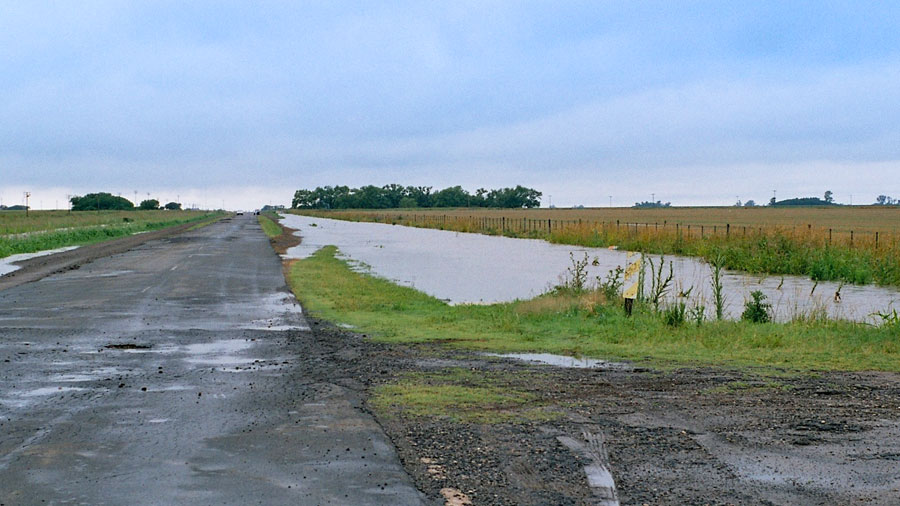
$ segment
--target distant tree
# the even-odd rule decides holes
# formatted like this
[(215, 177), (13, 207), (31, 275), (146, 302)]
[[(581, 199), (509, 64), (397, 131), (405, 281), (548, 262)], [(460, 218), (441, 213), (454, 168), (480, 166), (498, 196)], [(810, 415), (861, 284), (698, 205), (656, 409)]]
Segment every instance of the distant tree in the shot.
[(536, 190), (518, 185), (514, 188), (502, 188), (498, 190), (492, 190), (487, 193), (485, 197), (485, 202), (488, 207), (511, 208), (536, 208), (540, 206), (540, 200), (542, 193)]
[(392, 184), (380, 187), (370, 185), (359, 188), (352, 188), (345, 186), (334, 186), (318, 187), (313, 190), (302, 189), (295, 191), (291, 204), (293, 208), (342, 209), (353, 208), (364, 208), (377, 209), (403, 207), (485, 207), (524, 208), (539, 207), (541, 192), (520, 185), (513, 188), (503, 188), (496, 190), (487, 190), (480, 187), (473, 196), (460, 186), (456, 186), (433, 192), (431, 186), (405, 186)]
[(833, 193), (829, 190), (824, 193), (824, 201), (829, 204), (833, 203), (834, 201), (833, 197)]
[(470, 199), (470, 195), (460, 186), (454, 186), (436, 192), (433, 197), (433, 207), (466, 207)]
[(155, 199), (148, 199), (144, 200), (140, 203), (139, 210), (154, 210), (159, 209), (159, 201)]
[(756, 207), (757, 205), (754, 200), (750, 199), (751, 200), (747, 200), (744, 204), (744, 207)]
[(397, 207), (402, 208), (414, 208), (418, 207), (418, 203), (417, 203), (416, 199), (409, 196), (404, 196), (406, 197), (401, 198), (397, 206)]
[(735, 204), (735, 207), (742, 207), (743, 205), (742, 201), (739, 198)]
[(671, 207), (671, 202), (662, 203), (662, 202), (658, 200), (655, 202), (646, 201), (640, 202), (636, 202), (633, 208), (660, 208)]
[(182, 203), (170, 202), (163, 207), (167, 210), (181, 210), (182, 206)]
[(777, 202), (775, 197), (772, 197), (769, 201), (768, 205), (771, 206), (775, 206)]
[(302, 189), (295, 192), (292, 202), (291, 207), (296, 209), (299, 208), (311, 208), (315, 207), (316, 199), (315, 201), (314, 192), (309, 190)]
[(73, 211), (94, 210), (129, 210), (134, 208), (134, 204), (125, 198), (104, 192), (86, 194), (84, 197), (75, 196), (70, 199)]
[(879, 195), (876, 199), (876, 205), (893, 205), (898, 203), (898, 201), (889, 196), (885, 195)]
[(14, 206), (5, 207), (4, 205), (4, 210), (17, 211), (23, 211), (27, 209), (30, 209), (30, 206), (20, 205), (12, 205)]
[(795, 198), (783, 200), (770, 205), (781, 207), (800, 206), (833, 206), (837, 205), (832, 202), (828, 202), (822, 199), (815, 197), (807, 197), (803, 198)]

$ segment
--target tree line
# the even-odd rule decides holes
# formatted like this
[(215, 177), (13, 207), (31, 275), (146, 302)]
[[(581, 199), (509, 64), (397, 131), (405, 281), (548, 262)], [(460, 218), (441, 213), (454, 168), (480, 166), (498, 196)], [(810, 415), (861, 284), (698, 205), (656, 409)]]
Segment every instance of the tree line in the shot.
[(371, 185), (354, 188), (346, 186), (332, 186), (318, 187), (313, 190), (303, 189), (295, 191), (291, 208), (340, 209), (432, 208), (461, 207), (526, 208), (540, 207), (541, 192), (519, 185), (514, 188), (486, 189), (480, 188), (473, 193), (468, 192), (460, 186), (455, 186), (436, 191), (430, 186), (404, 186), (396, 184), (391, 184), (380, 187)]
[[(135, 209), (135, 205), (128, 199), (105, 192), (99, 192), (97, 193), (90, 193), (83, 196), (73, 196), (70, 200), (72, 211), (107, 210), (130, 210)], [(176, 210), (181, 210), (181, 203), (170, 202), (161, 207), (159, 201), (155, 199), (148, 199), (141, 202), (137, 209), (144, 210), (155, 210), (159, 209)]]

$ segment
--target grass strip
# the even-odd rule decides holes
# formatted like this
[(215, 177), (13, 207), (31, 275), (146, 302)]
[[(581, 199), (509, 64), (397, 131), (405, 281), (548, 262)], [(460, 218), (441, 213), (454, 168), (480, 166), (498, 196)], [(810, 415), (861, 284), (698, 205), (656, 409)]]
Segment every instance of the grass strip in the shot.
[(389, 416), (416, 417), (439, 417), (462, 423), (515, 423), (554, 419), (559, 414), (544, 407), (535, 394), (509, 385), (516, 380), (511, 373), (490, 373), (483, 371), (476, 372), (458, 368), (449, 368), (437, 372), (405, 374), (398, 382), (379, 386), (375, 390), (372, 403), (377, 410)]
[(138, 222), (132, 221), (106, 225), (64, 228), (65, 229), (0, 237), (0, 258), (16, 254), (43, 251), (69, 246), (91, 244), (142, 232), (146, 232), (208, 219), (212, 216), (218, 218), (219, 214), (198, 214), (188, 215), (175, 219), (155, 221), (144, 221)]
[(270, 238), (274, 238), (280, 236), (283, 232), (282, 228), (278, 224), (268, 217), (261, 214), (257, 216), (259, 224), (260, 224), (265, 234)]
[(845, 321), (817, 321), (757, 324), (741, 321), (711, 321), (674, 327), (666, 325), (660, 315), (647, 308), (640, 308), (633, 317), (626, 317), (618, 301), (608, 302), (596, 291), (578, 295), (563, 293), (547, 294), (530, 300), (488, 305), (449, 305), (433, 297), (370, 275), (355, 272), (342, 260), (336, 257), (337, 249), (330, 245), (306, 259), (294, 261), (288, 269), (291, 287), (306, 309), (327, 320), (353, 325), (378, 341), (404, 343), (438, 342), (469, 349), (498, 352), (542, 352), (647, 362), (657, 365), (674, 364), (778, 367), (793, 370), (867, 370), (900, 371), (900, 325), (873, 326)]

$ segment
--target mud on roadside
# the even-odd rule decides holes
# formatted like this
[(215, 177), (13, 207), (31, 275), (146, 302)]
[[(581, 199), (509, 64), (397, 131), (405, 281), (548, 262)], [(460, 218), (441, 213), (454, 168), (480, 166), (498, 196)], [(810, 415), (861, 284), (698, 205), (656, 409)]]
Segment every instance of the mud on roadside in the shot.
[[(312, 318), (316, 348), (327, 353), (333, 381), (358, 390), (397, 448), (406, 469), (427, 496), (442, 501), (449, 489), (461, 491), (473, 504), (599, 504), (602, 498), (589, 486), (584, 467), (592, 465), (590, 456), (562, 444), (566, 438), (587, 444), (592, 435), (602, 435), (621, 504), (896, 504), (900, 493), (900, 376), (881, 373), (827, 373), (792, 375), (763, 375), (756, 372), (710, 368), (685, 368), (663, 371), (652, 370), (568, 369), (515, 362), (435, 345), (398, 346), (373, 343), (363, 336)], [(442, 416), (410, 416), (401, 409), (376, 409), (371, 401), (377, 386), (393, 383), (410, 374), (432, 375), (454, 367), (490, 376), (500, 389), (527, 390), (539, 405), (557, 415), (543, 419), (496, 423), (458, 422)]]

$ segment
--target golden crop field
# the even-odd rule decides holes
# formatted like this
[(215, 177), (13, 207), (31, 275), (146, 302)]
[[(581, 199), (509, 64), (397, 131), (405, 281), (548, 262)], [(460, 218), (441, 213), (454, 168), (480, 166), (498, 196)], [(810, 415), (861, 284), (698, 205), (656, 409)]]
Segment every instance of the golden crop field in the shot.
[(505, 218), (512, 221), (524, 218), (532, 220), (557, 220), (561, 222), (589, 222), (657, 224), (674, 224), (715, 227), (762, 227), (831, 229), (835, 232), (869, 232), (900, 233), (900, 206), (810, 207), (768, 207), (760, 206), (751, 208), (725, 207), (679, 207), (646, 209), (628, 208), (589, 208), (579, 209), (563, 208), (541, 209), (501, 209), (479, 208), (370, 210), (340, 210), (328, 211), (333, 216), (365, 214), (409, 218), (413, 216), (434, 218), (438, 216), (480, 218)]

